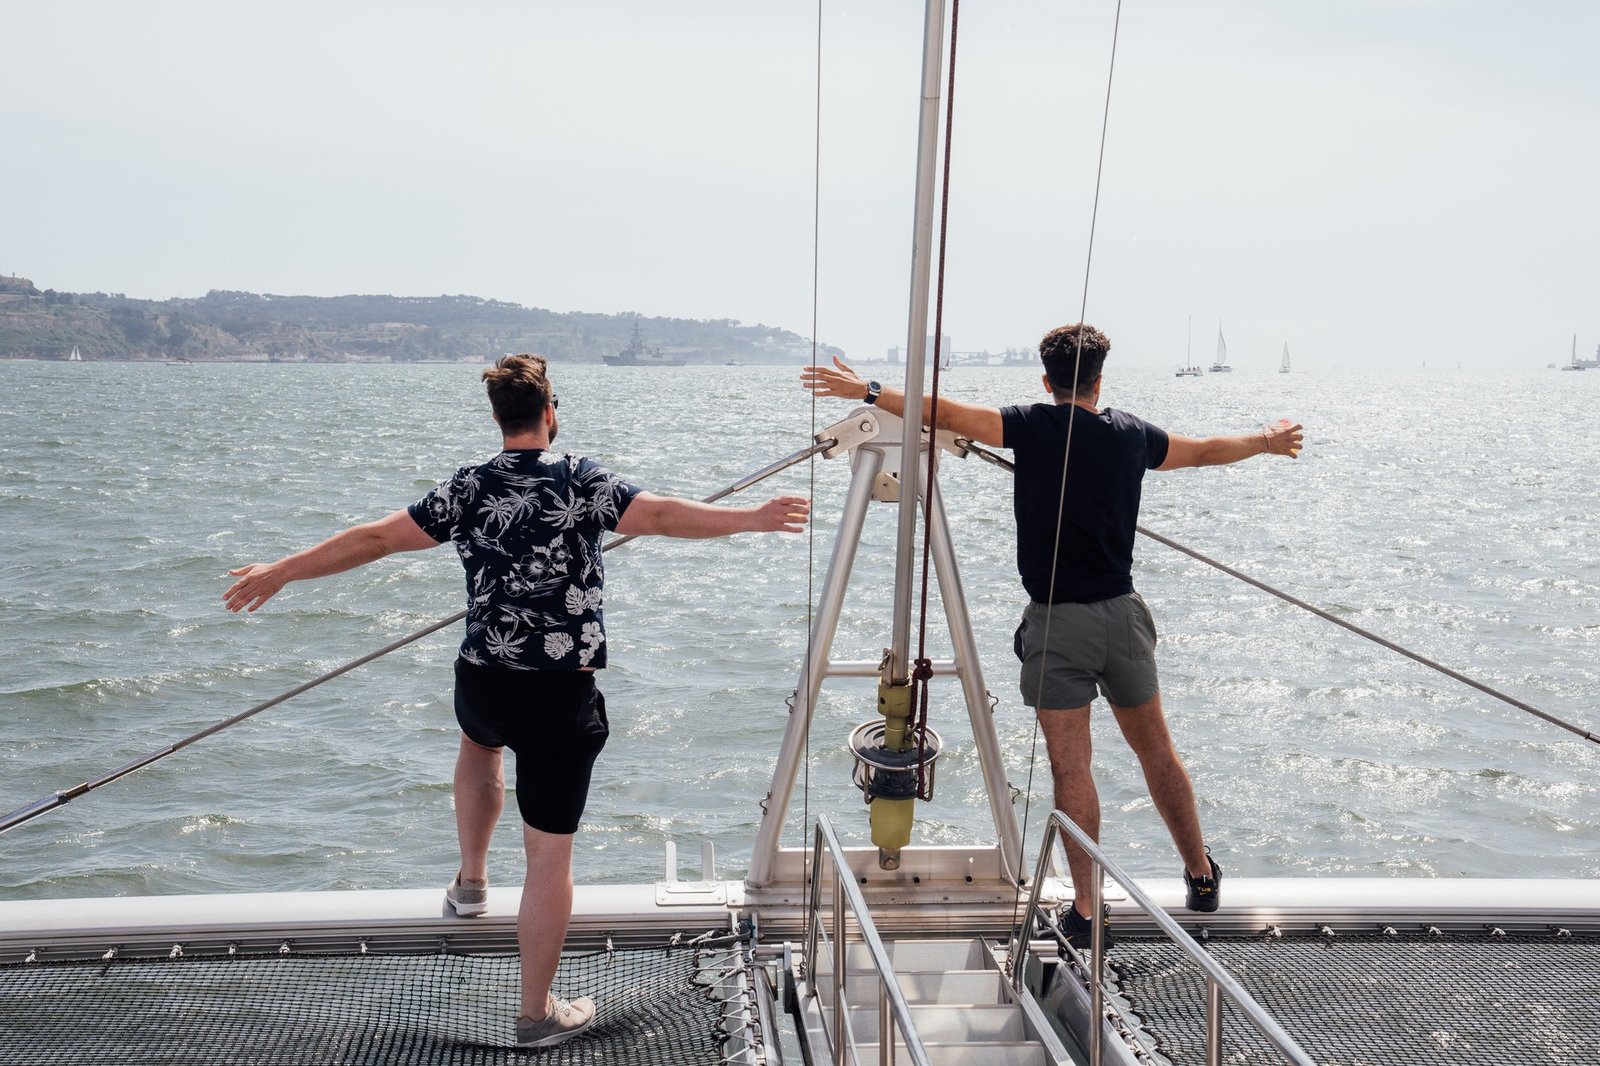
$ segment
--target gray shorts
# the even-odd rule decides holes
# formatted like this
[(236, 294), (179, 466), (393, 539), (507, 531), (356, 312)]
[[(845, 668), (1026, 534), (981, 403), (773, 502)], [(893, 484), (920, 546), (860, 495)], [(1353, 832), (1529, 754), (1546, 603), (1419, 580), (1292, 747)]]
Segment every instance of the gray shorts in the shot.
[(1132, 707), (1153, 698), (1159, 690), (1155, 653), (1157, 635), (1151, 612), (1137, 592), (1093, 603), (1063, 603), (1050, 606), (1030, 601), (1016, 632), (1015, 650), (1022, 663), (1020, 687), (1025, 704), (1036, 709), (1070, 709), (1090, 705), (1098, 690), (1113, 706)]

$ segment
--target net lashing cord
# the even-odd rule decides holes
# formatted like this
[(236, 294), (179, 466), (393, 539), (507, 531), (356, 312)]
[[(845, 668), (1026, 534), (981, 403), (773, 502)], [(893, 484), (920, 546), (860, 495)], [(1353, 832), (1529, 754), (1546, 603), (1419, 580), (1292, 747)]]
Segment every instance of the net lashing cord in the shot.
[[(516, 954), (272, 952), (0, 963), (0, 1066), (87, 1061), (172, 1064), (238, 1062), (261, 1064), (339, 1063), (354, 1066), (421, 1063), (495, 1064), (531, 1061), (511, 1044), (520, 998), (519, 958)], [(720, 1066), (734, 1018), (742, 1009), (736, 973), (745, 965), (735, 937), (711, 933), (655, 947), (563, 954), (552, 991), (563, 999), (589, 995), (597, 1006), (595, 1025), (568, 1043), (533, 1053), (539, 1063), (658, 1066)]]
[[(66, 789), (59, 790), (0, 818), (0, 834), (61, 806), (72, 800), (122, 778), (202, 740), (464, 619), (467, 612), (462, 610), (373, 651), (349, 661), (327, 672), (158, 750), (149, 753), (101, 775)], [(703, 503), (712, 503), (749, 487), (836, 445), (836, 441), (829, 438), (814, 443), (702, 499)], [(633, 535), (615, 537), (602, 545), (602, 551), (609, 551), (638, 538)]]
[[(1485, 683), (1397, 643), (1185, 545), (1155, 532), (1142, 525), (1136, 525), (1138, 533), (1303, 610), (1505, 703), (1592, 742), (1600, 743), (1600, 736), (1585, 728), (1542, 710)], [(962, 446), (986, 461), (1008, 470), (1014, 469), (1011, 460), (975, 442), (964, 441)]]

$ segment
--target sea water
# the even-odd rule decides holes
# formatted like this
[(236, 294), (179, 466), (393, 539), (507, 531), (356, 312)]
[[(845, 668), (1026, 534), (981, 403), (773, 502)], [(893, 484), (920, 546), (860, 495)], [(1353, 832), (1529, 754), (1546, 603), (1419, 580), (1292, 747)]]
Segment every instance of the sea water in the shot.
[[(353, 573), (291, 586), (252, 617), (222, 609), (229, 567), (270, 560), (412, 502), (440, 478), (499, 449), (475, 366), (48, 364), (0, 362), (0, 811), (10, 811), (148, 754), (463, 608), (464, 582), (450, 547), (390, 558)], [(1184, 435), (1248, 431), (1283, 416), (1306, 424), (1304, 455), (1146, 477), (1143, 524), (1583, 727), (1600, 732), (1600, 485), (1595, 452), (1600, 375), (1423, 371), (1251, 373), (1176, 380), (1168, 370), (1111, 368), (1102, 400)], [(1230, 875), (1600, 876), (1600, 747), (1450, 680), (1141, 537), (1134, 579), (1157, 617), (1162, 688), (1172, 730), (1193, 776), (1207, 838)], [(458, 738), (450, 701), (455, 629), (431, 636), (0, 835), (0, 898), (442, 886), (457, 867), (450, 780)], [(816, 459), (745, 493), (814, 496), (812, 531), (705, 541), (639, 540), (606, 555), (611, 666), (601, 675), (613, 728), (575, 848), (580, 883), (659, 879), (665, 842), (715, 842), (724, 876), (746, 867), (849, 477), (846, 461)], [(590, 455), (650, 491), (699, 498), (801, 448), (851, 405), (809, 398), (792, 367), (611, 368), (555, 365), (563, 448)], [(1043, 748), (1018, 694), (1011, 636), (1024, 598), (1015, 574), (1008, 474), (985, 463), (950, 459), (941, 465), (945, 499), (1011, 784), (1033, 848), (1051, 797)], [(854, 678), (824, 687), (786, 840), (800, 845), (805, 817), (828, 810), (849, 841), (864, 842), (868, 825), (843, 744), (851, 728), (876, 716), (873, 682)], [(1140, 875), (1176, 876), (1177, 861), (1131, 756), (1100, 703), (1094, 756), (1109, 854)], [(987, 804), (959, 691), (936, 680), (931, 718), (946, 740), (934, 802), (920, 807), (915, 840), (938, 845), (992, 841)], [(873, 508), (833, 656), (875, 660), (889, 641), (894, 508)], [(1037, 370), (961, 367), (943, 378), (947, 396), (991, 405), (1043, 399)], [(513, 796), (490, 857), (497, 884), (523, 876)], [(930, 655), (950, 655), (936, 594), (928, 617)]]

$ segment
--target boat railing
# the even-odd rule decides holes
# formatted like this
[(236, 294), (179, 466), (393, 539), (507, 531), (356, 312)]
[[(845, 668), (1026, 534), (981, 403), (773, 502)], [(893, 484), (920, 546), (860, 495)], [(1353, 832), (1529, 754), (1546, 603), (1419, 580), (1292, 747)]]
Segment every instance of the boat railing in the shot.
[[(1011, 985), (1019, 994), (1023, 990), (1028, 943), (1038, 922), (1042, 888), (1055, 844), (1064, 834), (1085, 851), (1091, 860), (1090, 892), (1092, 916), (1101, 914), (1103, 880), (1108, 876), (1205, 975), (1206, 999), (1206, 1066), (1220, 1066), (1222, 1059), (1222, 1019), (1224, 998), (1288, 1061), (1299, 1066), (1316, 1066), (1315, 1062), (1241, 984), (1162, 908), (1075, 823), (1059, 809), (1049, 815), (1027, 908), (1010, 949)], [(1095, 976), (1088, 982), (1091, 1005), (1087, 1037), (1089, 1066), (1100, 1066), (1103, 1060), (1103, 1023), (1107, 1015), (1102, 976), (1105, 958), (1104, 921), (1093, 920), (1088, 972)], [(1054, 923), (1046, 923), (1049, 936), (1056, 938), (1064, 953), (1070, 949)]]
[[(886, 949), (876, 929), (838, 838), (827, 815), (819, 815), (816, 823), (805, 953), (808, 979), (813, 996), (819, 989), (821, 951), (825, 948), (831, 956), (832, 1026), (828, 1035), (832, 1066), (861, 1063), (860, 1054), (849, 1020), (847, 977), (848, 919), (853, 919), (877, 977), (879, 1064), (889, 1066), (896, 1062), (896, 1031), (903, 1040), (907, 1060), (915, 1066), (929, 1066), (930, 1059), (914, 1027), (909, 1006), (900, 987)], [(832, 875), (831, 905), (823, 907), (822, 886), (826, 873)], [(832, 935), (827, 929), (831, 916)]]

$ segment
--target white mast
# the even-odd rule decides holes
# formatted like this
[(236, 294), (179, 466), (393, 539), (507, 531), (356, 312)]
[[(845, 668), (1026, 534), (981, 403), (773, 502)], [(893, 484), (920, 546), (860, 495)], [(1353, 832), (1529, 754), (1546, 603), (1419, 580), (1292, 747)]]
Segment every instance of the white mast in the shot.
[(909, 678), (909, 648), (919, 490), (922, 483), (921, 419), (917, 416), (922, 407), (932, 254), (933, 210), (937, 176), (944, 17), (944, 0), (929, 0), (925, 6), (924, 41), (908, 325), (902, 453), (904, 459), (897, 529), (897, 547), (891, 643), (886, 682), (903, 685)]

